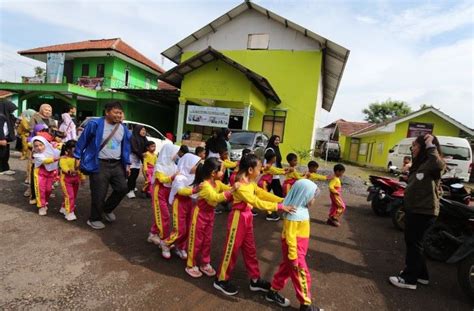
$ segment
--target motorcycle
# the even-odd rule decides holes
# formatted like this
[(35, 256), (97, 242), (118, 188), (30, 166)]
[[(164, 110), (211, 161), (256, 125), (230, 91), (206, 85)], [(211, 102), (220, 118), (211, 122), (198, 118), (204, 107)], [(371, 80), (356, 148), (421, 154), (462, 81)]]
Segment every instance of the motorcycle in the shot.
[(466, 294), (474, 301), (474, 219), (470, 219), (471, 235), (467, 237), (463, 237), (462, 239), (455, 237), (445, 231), (444, 235), (459, 246), (452, 256), (447, 260), (447, 263), (457, 264), (457, 272), (458, 282), (461, 287)]
[(473, 235), (472, 230), (472, 219), (474, 219), (474, 208), (458, 202), (442, 198), (440, 201), (440, 212), (435, 222), (426, 232), (423, 241), (424, 253), (430, 258), (437, 261), (446, 262), (455, 252), (459, 245), (454, 238), (462, 240), (466, 237), (470, 237)]
[(386, 177), (370, 175), (369, 178), (372, 185), (368, 187), (367, 191), (368, 191), (367, 201), (371, 203), (371, 207), (374, 213), (378, 216), (384, 216), (389, 214), (394, 208), (399, 207), (403, 205), (403, 197), (405, 188), (405, 184), (395, 179), (390, 178)]

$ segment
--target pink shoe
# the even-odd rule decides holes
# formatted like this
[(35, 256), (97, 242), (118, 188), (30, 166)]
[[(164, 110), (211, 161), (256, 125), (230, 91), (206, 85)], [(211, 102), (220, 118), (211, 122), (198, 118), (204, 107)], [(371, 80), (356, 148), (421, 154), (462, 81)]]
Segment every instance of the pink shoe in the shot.
[(206, 265), (199, 267), (199, 270), (203, 273), (209, 277), (212, 277), (216, 275), (216, 271), (215, 270), (210, 264), (206, 264)]
[(202, 273), (200, 272), (198, 267), (196, 266), (192, 267), (186, 267), (185, 270), (191, 277), (196, 278), (202, 277)]

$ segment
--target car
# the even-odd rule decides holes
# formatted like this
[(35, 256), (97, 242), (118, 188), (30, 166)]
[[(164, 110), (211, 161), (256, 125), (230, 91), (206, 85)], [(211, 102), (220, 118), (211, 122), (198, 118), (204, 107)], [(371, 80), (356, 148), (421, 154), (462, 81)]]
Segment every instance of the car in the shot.
[(325, 141), (321, 146), (320, 150), (320, 154), (321, 158), (326, 159), (330, 161), (339, 161), (340, 159), (340, 147), (338, 142), (336, 141)]
[(240, 160), (242, 153), (243, 149), (248, 149), (252, 150), (254, 154), (262, 160), (263, 160), (264, 156), (264, 151), (268, 143), (269, 138), (265, 133), (256, 131), (232, 130), (232, 134), (229, 141), (232, 149), (230, 155), (231, 161), (236, 161)]
[[(128, 129), (132, 132), (134, 127), (138, 125), (143, 126), (146, 130), (147, 134), (146, 138), (150, 141), (154, 141), (156, 145), (156, 149), (155, 153), (159, 153), (164, 144), (172, 144), (172, 142), (168, 139), (158, 130), (152, 126), (145, 124), (133, 121), (124, 120), (123, 123), (126, 124)], [(87, 117), (81, 124), (78, 128), (78, 138), (85, 127), (90, 120), (98, 117)]]

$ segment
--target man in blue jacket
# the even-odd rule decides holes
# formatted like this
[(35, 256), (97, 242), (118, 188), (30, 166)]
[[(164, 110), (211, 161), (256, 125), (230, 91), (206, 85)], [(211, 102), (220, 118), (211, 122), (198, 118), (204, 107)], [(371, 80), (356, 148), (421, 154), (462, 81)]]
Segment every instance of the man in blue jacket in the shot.
[[(89, 175), (91, 195), (91, 213), (87, 224), (95, 229), (102, 229), (106, 227), (102, 221), (104, 219), (109, 222), (114, 222), (116, 218), (113, 211), (119, 204), (128, 191), (127, 182), (127, 178), (130, 172), (130, 133), (125, 124), (122, 124), (123, 118), (123, 109), (120, 102), (110, 102), (105, 105), (105, 117), (95, 118), (88, 122), (76, 145), (74, 156), (76, 159), (76, 166)], [(109, 183), (113, 190), (110, 196), (106, 199)]]

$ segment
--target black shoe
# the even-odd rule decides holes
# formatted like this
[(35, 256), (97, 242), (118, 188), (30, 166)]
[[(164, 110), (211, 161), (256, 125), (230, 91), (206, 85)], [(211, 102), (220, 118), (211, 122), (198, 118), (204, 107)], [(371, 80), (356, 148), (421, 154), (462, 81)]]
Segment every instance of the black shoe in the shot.
[(252, 209), (252, 213), (253, 217), (254, 217), (258, 216), (258, 212), (257, 212)]
[(277, 292), (272, 290), (269, 290), (265, 297), (266, 300), (270, 302), (274, 302), (281, 306), (282, 307), (287, 307), (291, 304), (289, 299), (286, 298), (282, 296)]
[(228, 281), (219, 281), (216, 279), (213, 284), (214, 288), (218, 290), (219, 290), (226, 295), (231, 296), (236, 295), (238, 292), (237, 288), (232, 284)]
[(249, 287), (251, 291), (260, 291), (267, 292), (270, 290), (271, 286), (271, 285), (269, 282), (259, 278), (256, 282), (253, 282), (251, 279)]
[(267, 214), (266, 219), (268, 221), (278, 221), (280, 220), (280, 216), (275, 212), (270, 213), (272, 214)]
[(301, 304), (300, 307), (299, 311), (320, 311), (320, 308), (317, 307), (312, 305), (307, 305)]

